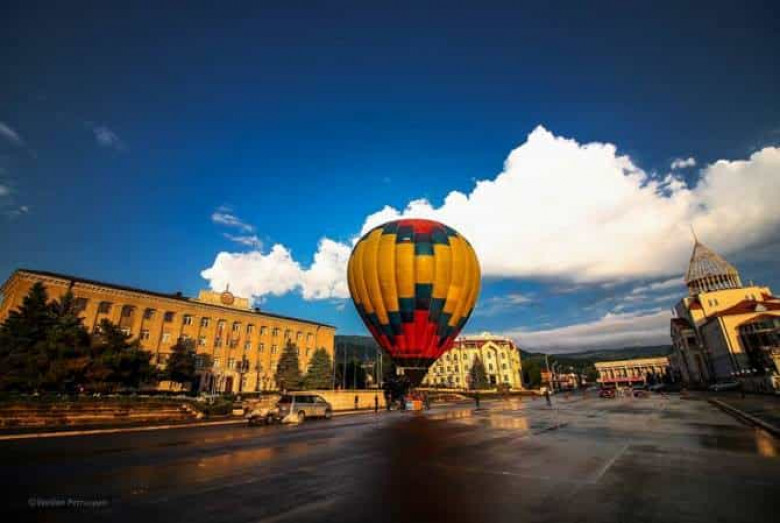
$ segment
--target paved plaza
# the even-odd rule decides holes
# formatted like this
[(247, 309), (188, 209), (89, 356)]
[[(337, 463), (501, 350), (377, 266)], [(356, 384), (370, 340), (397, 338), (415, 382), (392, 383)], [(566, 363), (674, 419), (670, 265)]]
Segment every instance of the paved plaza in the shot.
[[(426, 413), (400, 412), (356, 415), (296, 426), (257, 427), (231, 426), (168, 430), (158, 432), (0, 442), (1, 479), (9, 521), (159, 520), (180, 521), (282, 522), (441, 521), (450, 523), (492, 521), (522, 522), (691, 521), (772, 521), (780, 507), (780, 442), (763, 432), (742, 424), (705, 401), (659, 396), (648, 398), (555, 397), (552, 409), (542, 400), (485, 401), (478, 412), (469, 404), (438, 406)], [(29, 504), (64, 499), (109, 501), (109, 506), (85, 508), (30, 508)]]

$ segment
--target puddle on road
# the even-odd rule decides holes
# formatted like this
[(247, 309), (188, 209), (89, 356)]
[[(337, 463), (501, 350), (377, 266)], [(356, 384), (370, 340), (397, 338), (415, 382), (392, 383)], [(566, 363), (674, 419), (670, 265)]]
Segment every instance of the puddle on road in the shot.
[(763, 430), (755, 427), (754, 432), (756, 448), (758, 454), (764, 457), (777, 457), (780, 453), (780, 445), (777, 439), (770, 434)]

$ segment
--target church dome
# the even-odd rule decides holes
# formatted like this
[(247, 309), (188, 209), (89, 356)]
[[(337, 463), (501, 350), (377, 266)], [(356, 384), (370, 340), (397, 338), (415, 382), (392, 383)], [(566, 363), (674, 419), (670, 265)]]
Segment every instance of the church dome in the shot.
[(734, 289), (742, 286), (737, 269), (723, 258), (696, 239), (685, 280), (691, 295), (725, 289)]

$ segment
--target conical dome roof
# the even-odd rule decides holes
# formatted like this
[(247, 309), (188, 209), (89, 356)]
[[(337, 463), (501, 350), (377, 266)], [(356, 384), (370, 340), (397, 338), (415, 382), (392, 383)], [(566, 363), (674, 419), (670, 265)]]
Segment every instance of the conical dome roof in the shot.
[(737, 288), (741, 286), (738, 272), (736, 268), (719, 255), (703, 244), (696, 240), (685, 279), (686, 283), (693, 292), (704, 292), (732, 288)]

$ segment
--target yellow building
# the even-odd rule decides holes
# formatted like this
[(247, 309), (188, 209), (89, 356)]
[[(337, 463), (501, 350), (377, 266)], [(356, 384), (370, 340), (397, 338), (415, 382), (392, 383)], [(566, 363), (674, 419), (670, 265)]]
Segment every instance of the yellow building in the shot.
[(710, 383), (736, 380), (742, 382), (745, 390), (767, 391), (780, 389), (778, 370), (780, 354), (780, 299), (772, 295), (770, 287), (743, 284), (735, 267), (696, 239), (685, 280), (689, 293), (676, 304), (670, 327), (673, 349), (670, 359), (675, 372), (683, 382), (691, 386), (704, 386)]
[(457, 338), (454, 347), (441, 356), (431, 367), (422, 382), (424, 386), (437, 386), (464, 390), (469, 388), (469, 373), (477, 356), (482, 360), (489, 384), (494, 387), (500, 384), (507, 384), (513, 389), (522, 389), (522, 369), (520, 353), (511, 339), (493, 335), (489, 333), (484, 333), (479, 336)]
[(595, 367), (598, 373), (598, 383), (605, 385), (612, 385), (629, 386), (639, 384), (646, 384), (648, 375), (653, 375), (659, 381), (668, 374), (670, 365), (668, 357), (656, 357), (654, 358), (639, 358), (633, 359), (602, 362), (596, 362)]
[[(50, 298), (58, 298), (69, 290), (74, 294), (81, 317), (88, 331), (94, 331), (104, 318), (116, 324), (125, 332), (140, 340), (141, 347), (153, 353), (153, 363), (164, 365), (172, 347), (179, 340), (190, 340), (195, 346), (199, 356), (207, 355), (211, 358), (197, 358), (202, 377), (201, 390), (229, 392), (272, 390), (277, 387), (274, 379), (277, 360), (289, 339), (298, 347), (301, 370), (305, 372), (315, 349), (323, 348), (333, 357), (335, 328), (325, 324), (268, 313), (252, 307), (248, 299), (234, 296), (229, 292), (201, 291), (198, 298), (189, 298), (180, 293), (166, 294), (42, 271), (16, 270), (0, 289), (3, 299), (0, 305), (0, 322), (4, 321), (10, 312), (19, 306), (33, 284), (40, 281), (46, 288)], [(210, 359), (213, 364), (207, 368), (201, 366)]]

